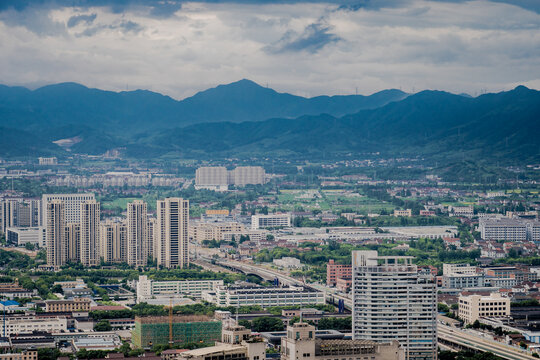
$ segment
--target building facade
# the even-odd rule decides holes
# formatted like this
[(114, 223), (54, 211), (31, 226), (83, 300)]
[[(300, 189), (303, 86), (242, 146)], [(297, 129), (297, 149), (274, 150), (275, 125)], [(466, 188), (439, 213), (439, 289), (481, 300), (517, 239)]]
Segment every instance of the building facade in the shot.
[(156, 245), (156, 254), (154, 255), (158, 264), (167, 268), (183, 268), (189, 266), (189, 200), (185, 200), (181, 198), (168, 198), (163, 200), (157, 201), (157, 215), (155, 235)]
[(47, 254), (47, 265), (57, 267), (64, 265), (67, 261), (68, 255), (68, 248), (65, 236), (65, 209), (63, 201), (59, 200), (53, 200), (46, 203), (46, 232)]
[(508, 317), (510, 314), (510, 298), (503, 297), (498, 293), (493, 293), (489, 296), (473, 295), (459, 297), (458, 308), (458, 314), (460, 318), (464, 320), (465, 323), (469, 324), (473, 323), (481, 317)]
[(145, 299), (149, 299), (155, 296), (172, 295), (181, 295), (193, 297), (200, 299), (203, 291), (215, 291), (218, 286), (223, 286), (223, 280), (183, 280), (161, 281), (157, 281), (150, 279), (144, 275), (140, 275), (137, 284), (137, 297), (138, 301), (144, 301)]
[(330, 259), (327, 265), (327, 286), (336, 286), (338, 278), (352, 278), (352, 266), (350, 265), (336, 264), (333, 259)]
[(126, 223), (114, 221), (107, 221), (100, 224), (100, 257), (107, 263), (118, 263), (127, 262), (127, 228)]
[(149, 256), (148, 225), (147, 204), (140, 200), (134, 200), (136, 201), (127, 204), (127, 263), (132, 266), (138, 267), (146, 265)]
[(257, 215), (252, 215), (251, 220), (251, 228), (255, 230), (260, 228), (277, 227), (291, 227), (291, 219), (290, 214), (270, 214), (266, 215), (262, 214), (255, 214)]
[(396, 340), (405, 348), (406, 359), (435, 360), (437, 355), (436, 317), (437, 310), (436, 287), (431, 275), (420, 273), (416, 265), (412, 264), (412, 257), (379, 257), (376, 251), (352, 251), (353, 267), (353, 339), (358, 340), (370, 340), (378, 342), (386, 342)]
[(80, 217), (81, 221), (80, 226), (80, 262), (85, 266), (94, 266), (98, 265), (100, 261), (99, 252), (99, 248), (100, 238), (99, 234), (100, 226), (100, 204), (94, 200), (89, 200), (81, 204)]
[[(91, 193), (82, 193), (80, 194), (43, 194), (41, 203), (44, 210), (48, 202), (55, 200), (59, 200), (64, 203), (65, 211), (65, 223), (81, 223), (80, 215), (81, 209), (81, 204), (88, 201), (95, 201), (95, 196)], [(41, 211), (44, 215), (45, 210)]]
[(366, 340), (354, 340), (336, 339), (328, 340), (316, 338), (315, 333), (315, 327), (307, 323), (299, 322), (287, 327), (287, 335), (281, 339), (281, 360), (326, 360), (345, 359), (368, 360), (400, 360), (404, 359), (404, 351), (399, 345), (397, 341), (377, 342)]

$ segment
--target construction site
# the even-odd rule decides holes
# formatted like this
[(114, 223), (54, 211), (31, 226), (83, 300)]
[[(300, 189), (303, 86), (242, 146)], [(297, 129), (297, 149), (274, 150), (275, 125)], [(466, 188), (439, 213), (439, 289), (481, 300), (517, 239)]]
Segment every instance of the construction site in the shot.
[(135, 348), (150, 348), (155, 345), (168, 345), (172, 346), (193, 343), (208, 343), (212, 344), (216, 341), (220, 341), (221, 337), (222, 323), (203, 315), (177, 315), (173, 316), (159, 316), (135, 317), (135, 326), (132, 332), (132, 342)]

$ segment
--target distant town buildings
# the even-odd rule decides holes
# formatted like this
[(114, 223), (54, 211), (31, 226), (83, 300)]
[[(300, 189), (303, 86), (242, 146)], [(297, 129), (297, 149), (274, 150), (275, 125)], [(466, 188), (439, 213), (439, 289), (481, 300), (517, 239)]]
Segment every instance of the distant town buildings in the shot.
[(479, 229), (482, 239), (488, 240), (505, 241), (540, 241), (540, 222), (536, 220), (529, 220), (517, 218), (481, 218), (479, 221)]
[(58, 161), (56, 157), (39, 157), (38, 160), (39, 165), (57, 165), (58, 163)]
[(248, 185), (263, 185), (266, 181), (266, 176), (264, 168), (257, 166), (241, 166), (229, 171), (224, 167), (201, 167), (196, 170), (195, 179), (195, 189), (206, 189), (220, 191), (226, 191), (230, 185), (241, 187)]

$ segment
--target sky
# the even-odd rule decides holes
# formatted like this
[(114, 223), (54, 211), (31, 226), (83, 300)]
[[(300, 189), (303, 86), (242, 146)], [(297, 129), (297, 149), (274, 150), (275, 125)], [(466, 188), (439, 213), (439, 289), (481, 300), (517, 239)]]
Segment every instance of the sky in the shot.
[(534, 0), (384, 0), (272, 1), (268, 0), (208, 1), (192, 2), (168, 0), (0, 0), (0, 83), (34, 88), (51, 83), (76, 82), (92, 87), (116, 91), (146, 89), (181, 99), (208, 88), (246, 78), (279, 91), (310, 97), (325, 94), (370, 94), (384, 89), (395, 88), (408, 92), (432, 89), (475, 95), (511, 89), (520, 84), (540, 90), (540, 0)]

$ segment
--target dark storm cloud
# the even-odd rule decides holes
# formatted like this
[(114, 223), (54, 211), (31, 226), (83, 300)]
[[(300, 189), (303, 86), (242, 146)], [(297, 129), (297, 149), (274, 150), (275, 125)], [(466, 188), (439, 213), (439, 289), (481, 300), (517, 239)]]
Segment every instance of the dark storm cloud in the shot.
[(83, 14), (81, 15), (77, 15), (70, 17), (66, 25), (70, 28), (74, 27), (82, 23), (89, 25), (93, 23), (97, 16), (98, 15), (94, 13), (87, 15)]
[(319, 21), (319, 22), (308, 25), (300, 35), (293, 31), (287, 31), (280, 40), (273, 44), (265, 47), (265, 51), (272, 53), (295, 52), (302, 51), (306, 51), (310, 53), (315, 53), (327, 45), (339, 41), (340, 37), (330, 32), (333, 28), (323, 21)]

